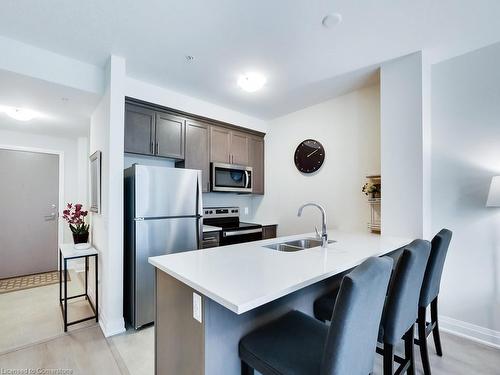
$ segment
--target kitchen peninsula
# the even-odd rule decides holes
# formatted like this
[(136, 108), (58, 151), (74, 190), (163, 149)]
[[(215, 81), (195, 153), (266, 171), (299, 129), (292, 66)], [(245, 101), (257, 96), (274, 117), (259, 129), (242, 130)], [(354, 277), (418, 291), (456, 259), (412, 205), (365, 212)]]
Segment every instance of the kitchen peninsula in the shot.
[(387, 254), (409, 243), (411, 239), (391, 237), (365, 233), (353, 233), (328, 231), (329, 238), (334, 241), (325, 249), (317, 247), (291, 252), (278, 251), (264, 246), (305, 238), (313, 238), (314, 234), (306, 234), (149, 258), (149, 262), (156, 267), (155, 374), (235, 375), (240, 374), (240, 363), (238, 355), (238, 341), (245, 333), (293, 309), (312, 315), (313, 301), (333, 287), (344, 273), (359, 264), (368, 257)]

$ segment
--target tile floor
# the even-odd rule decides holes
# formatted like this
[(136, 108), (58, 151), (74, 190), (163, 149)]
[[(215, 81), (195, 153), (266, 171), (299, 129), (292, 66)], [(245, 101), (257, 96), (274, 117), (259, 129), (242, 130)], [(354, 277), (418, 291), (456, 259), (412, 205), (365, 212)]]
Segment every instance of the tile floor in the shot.
[[(153, 342), (153, 326), (136, 332), (129, 332), (107, 339), (101, 333), (99, 326), (95, 326), (78, 329), (60, 337), (0, 355), (0, 369), (15, 368), (54, 368), (73, 369), (72, 374), (104, 374), (149, 375), (153, 374), (154, 347)], [(434, 375), (450, 374), (455, 375), (498, 375), (500, 367), (500, 350), (495, 349), (444, 333), (442, 335), (445, 357), (441, 358), (431, 354), (431, 363)], [(376, 355), (376, 366), (374, 374), (378, 375), (382, 374), (382, 367), (381, 357)], [(417, 374), (423, 374), (419, 359), (417, 365)]]
[[(59, 302), (59, 284), (54, 284), (35, 288), (0, 294), (0, 333), (0, 354), (7, 351), (59, 336), (63, 334), (63, 322)], [(68, 319), (73, 320), (86, 316), (92, 315), (92, 311), (86, 302), (82, 299), (71, 300), (68, 310)], [(81, 279), (74, 270), (70, 270), (70, 281), (68, 281), (68, 295), (79, 294), (83, 290)], [(92, 321), (82, 323), (77, 327), (90, 326)]]
[[(83, 328), (74, 328), (67, 334), (63, 334), (59, 307), (55, 308), (43, 307), (36, 313), (23, 312), (17, 319), (21, 320), (33, 317), (37, 323), (31, 322), (29, 328), (17, 329), (23, 339), (15, 339), (19, 349), (4, 350), (0, 354), (0, 369), (27, 368), (53, 368), (71, 369), (73, 374), (99, 374), (154, 375), (154, 327), (145, 328), (136, 332), (131, 331), (105, 339), (98, 325), (91, 322)], [(496, 349), (448, 334), (442, 333), (443, 348), (445, 355), (442, 359), (435, 355), (431, 343), (431, 364), (434, 375), (452, 374), (457, 375), (500, 375), (500, 350)], [(3, 348), (15, 346), (14, 341), (6, 345), (6, 340), (15, 340), (14, 329), (9, 330), (1, 323), (3, 332), (7, 329), (8, 335), (1, 338)], [(377, 354), (374, 375), (382, 375), (382, 359)], [(37, 338), (53, 334), (56, 336), (29, 345), (24, 344), (30, 336), (32, 342)], [(416, 350), (417, 364), (417, 374), (423, 374), (418, 352)], [(0, 301), (0, 312), (6, 317), (3, 307), (10, 305)], [(41, 302), (36, 298), (31, 306), (36, 306)], [(57, 319), (49, 319), (54, 313)], [(55, 298), (57, 302), (57, 285)], [(41, 327), (35, 324), (42, 323)], [(50, 322), (43, 321), (48, 318)]]

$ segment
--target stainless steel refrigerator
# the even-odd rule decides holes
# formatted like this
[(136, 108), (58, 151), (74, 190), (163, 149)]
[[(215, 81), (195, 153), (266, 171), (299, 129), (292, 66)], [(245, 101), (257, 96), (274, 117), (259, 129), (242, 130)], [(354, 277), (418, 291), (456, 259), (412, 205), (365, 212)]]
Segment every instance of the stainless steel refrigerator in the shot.
[(125, 219), (124, 258), (124, 314), (127, 325), (137, 328), (154, 321), (154, 267), (147, 262), (149, 257), (193, 250), (201, 248), (202, 232), (202, 187), (201, 171), (175, 168), (146, 166), (136, 164), (125, 170), (124, 195), (125, 199), (124, 214)]

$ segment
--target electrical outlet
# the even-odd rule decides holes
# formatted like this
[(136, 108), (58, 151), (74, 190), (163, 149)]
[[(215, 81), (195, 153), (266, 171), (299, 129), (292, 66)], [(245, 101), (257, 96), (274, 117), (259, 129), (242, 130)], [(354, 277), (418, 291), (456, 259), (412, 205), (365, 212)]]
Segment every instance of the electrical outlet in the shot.
[(202, 320), (202, 301), (201, 296), (196, 293), (193, 292), (193, 318), (200, 322), (201, 324)]

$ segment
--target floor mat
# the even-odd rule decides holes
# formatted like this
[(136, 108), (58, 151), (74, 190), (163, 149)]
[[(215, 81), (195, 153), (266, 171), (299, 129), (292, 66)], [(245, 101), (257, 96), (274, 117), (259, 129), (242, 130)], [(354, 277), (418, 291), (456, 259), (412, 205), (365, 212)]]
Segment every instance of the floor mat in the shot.
[[(59, 282), (59, 271), (52, 271), (48, 272), (35, 274), (16, 277), (0, 279), (0, 294), (12, 292), (27, 289), (49, 285), (54, 284)], [(71, 281), (70, 277), (68, 272), (68, 281)]]

